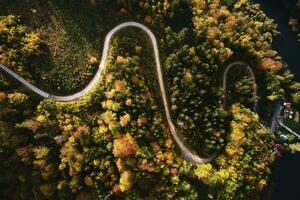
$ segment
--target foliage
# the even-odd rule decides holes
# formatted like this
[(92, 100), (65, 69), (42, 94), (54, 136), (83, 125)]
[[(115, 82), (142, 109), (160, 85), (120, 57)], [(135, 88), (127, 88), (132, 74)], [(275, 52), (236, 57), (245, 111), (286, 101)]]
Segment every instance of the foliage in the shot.
[[(274, 155), (275, 138), (263, 124), (257, 114), (246, 108), (258, 100), (264, 104), (265, 115), (271, 117), (273, 102), (279, 99), (292, 100), (298, 104), (300, 87), (271, 46), (272, 38), (277, 35), (276, 26), (261, 10), (259, 6), (246, 0), (232, 1), (177, 0), (173, 1), (145, 0), (122, 0), (114, 2), (105, 0), (62, 2), (54, 0), (45, 4), (48, 9), (56, 12), (50, 14), (52, 21), (40, 30), (48, 48), (48, 60), (40, 64), (54, 66), (47, 72), (33, 73), (31, 69), (35, 59), (41, 55), (40, 47), (41, 41), (36, 33), (29, 33), (25, 26), (20, 25), (19, 18), (11, 16), (1, 17), (0, 30), (0, 53), (10, 62), (19, 63), (14, 70), (21, 75), (34, 80), (39, 73), (54, 90), (68, 93), (86, 85), (99, 63), (97, 53), (106, 29), (117, 21), (129, 19), (143, 22), (153, 30), (159, 42), (171, 113), (176, 129), (187, 146), (201, 156), (207, 157), (218, 152), (216, 159), (211, 163), (194, 166), (183, 159), (177, 151), (165, 119), (155, 70), (152, 47), (148, 38), (135, 29), (123, 30), (113, 37), (105, 70), (96, 87), (82, 99), (72, 102), (55, 102), (48, 100), (40, 101), (33, 96), (13, 89), (3, 77), (0, 83), (0, 162), (0, 168), (6, 176), (0, 178), (0, 199), (191, 199), (209, 198), (218, 199), (258, 199), (259, 194), (269, 181)], [(223, 104), (225, 98), (220, 79), (226, 66), (237, 59), (245, 60), (252, 67), (261, 90), (257, 98), (252, 95), (252, 80), (247, 73), (239, 72), (243, 77), (229, 75), (229, 94), (233, 96), (229, 103), (230, 111)], [(291, 148), (298, 150), (298, 144), (290, 144)], [(9, 54), (18, 50), (17, 57)], [(39, 10), (39, 16), (47, 16)], [(49, 35), (54, 36), (55, 40), (49, 39)], [(16, 46), (17, 41), (23, 44)]]
[[(192, 1), (193, 7), (193, 13), (194, 15), (193, 20), (196, 33), (199, 40), (205, 41), (202, 46), (206, 47), (206, 53), (210, 55), (210, 60), (218, 61), (222, 63), (229, 58), (221, 59), (225, 48), (237, 52), (242, 52), (254, 57), (258, 61), (262, 60), (266, 55), (266, 53), (271, 47), (272, 36), (279, 34), (276, 30), (276, 26), (271, 19), (268, 18), (260, 9), (259, 4), (252, 4), (248, 1), (237, 1), (234, 5), (232, 9), (230, 9), (220, 3), (220, 1), (214, 1), (208, 2), (194, 0), (196, 1)], [(210, 51), (207, 47), (211, 47)], [(205, 38), (209, 39), (206, 42)]]
[(253, 95), (254, 91), (253, 85), (254, 81), (249, 72), (242, 66), (237, 66), (232, 68), (231, 68), (227, 76), (227, 89), (226, 104), (231, 105), (234, 103), (239, 102), (247, 107), (252, 109), (253, 111), (255, 108), (255, 104), (257, 101), (257, 96)]
[(268, 129), (261, 124), (257, 115), (239, 104), (234, 104), (231, 108), (232, 115), (231, 128), (229, 135), (227, 137), (228, 141), (225, 148), (225, 152), (223, 152), (216, 158), (216, 165), (207, 164), (199, 165), (194, 172), (196, 176), (210, 187), (211, 194), (213, 198), (224, 199), (259, 199), (259, 193), (266, 185), (269, 179), (271, 172), (271, 166), (275, 158), (272, 148), (275, 137), (270, 133)]
[(292, 144), (290, 145), (290, 149), (295, 152), (300, 152), (300, 144), (298, 143), (294, 143), (296, 144)]
[(29, 32), (24, 26), (20, 25), (20, 19), (12, 14), (7, 16), (0, 16), (0, 63), (4, 64), (11, 68), (16, 72), (29, 80), (31, 77), (29, 71), (31, 71), (29, 59), (35, 56), (39, 56), (42, 52), (40, 47), (42, 42), (38, 34), (33, 32)]
[[(229, 73), (228, 93), (231, 97), (230, 104), (238, 100), (252, 109), (254, 104), (258, 100), (269, 105), (279, 99), (288, 99), (297, 104), (298, 98), (298, 90), (291, 91), (292, 77), (282, 63), (281, 59), (271, 47), (272, 38), (278, 34), (275, 24), (260, 9), (259, 4), (252, 4), (248, 1), (234, 1), (230, 2), (214, 1), (196, 1), (190, 1), (193, 14), (192, 18), (194, 27), (193, 31), (183, 28), (176, 33), (171, 27), (167, 27), (161, 44), (168, 53), (164, 66), (167, 72), (167, 82), (170, 95), (171, 108), (174, 120), (177, 124), (177, 128), (185, 138), (186, 142), (201, 155), (208, 156), (221, 149), (224, 144), (226, 127), (223, 122), (226, 115), (221, 104), (223, 100), (222, 91), (219, 87), (220, 83), (218, 80), (227, 63), (237, 58), (242, 58), (246, 60), (253, 60), (249, 63), (258, 77), (264, 77), (262, 81), (258, 79), (262, 89), (259, 93), (267, 92), (267, 96), (253, 97), (252, 79), (247, 76), (242, 78)], [(272, 114), (272, 110), (266, 108), (265, 113), (268, 117)]]
[(291, 16), (290, 16), (288, 24), (289, 24), (293, 32), (295, 32), (297, 35), (298, 41), (300, 41), (300, 35), (299, 22), (300, 12), (299, 14), (300, 5), (300, 1), (298, 0), (296, 1), (294, 1), (294, 6), (291, 7)]
[[(220, 102), (222, 102), (222, 92), (213, 78), (207, 75), (207, 68), (201, 67), (200, 57), (196, 53), (196, 48), (185, 45), (175, 53), (171, 53), (166, 60), (165, 67), (168, 73), (167, 80), (171, 101), (171, 109), (173, 114), (174, 120), (177, 124), (178, 129), (188, 143), (198, 152), (204, 156), (208, 156), (221, 148), (224, 141), (225, 128), (224, 127), (224, 111)], [(211, 102), (207, 100), (211, 98)]]
[[(31, 186), (35, 192), (35, 196), (39, 199), (58, 199), (70, 196), (76, 196), (88, 189), (96, 192), (99, 199), (126, 198), (154, 198), (173, 199), (188, 196), (196, 200), (198, 192), (188, 181), (187, 176), (192, 166), (176, 155), (174, 145), (166, 125), (163, 121), (161, 113), (157, 109), (156, 103), (148, 85), (147, 76), (143, 69), (141, 60), (137, 55), (134, 47), (142, 44), (136, 39), (129, 48), (134, 51), (124, 51), (128, 46), (127, 40), (128, 36), (123, 35), (115, 38), (110, 51), (109, 70), (104, 74), (96, 89), (91, 95), (91, 101), (84, 99), (77, 103), (58, 103), (52, 104), (47, 100), (40, 104), (34, 118), (23, 122), (18, 126), (18, 130), (27, 130), (35, 137), (26, 144), (26, 153), (18, 153), (19, 159), (31, 168), (32, 174), (26, 174), (26, 180), (36, 180)], [(86, 107), (87, 113), (83, 113), (78, 107)], [(134, 40), (131, 36), (130, 40)]]

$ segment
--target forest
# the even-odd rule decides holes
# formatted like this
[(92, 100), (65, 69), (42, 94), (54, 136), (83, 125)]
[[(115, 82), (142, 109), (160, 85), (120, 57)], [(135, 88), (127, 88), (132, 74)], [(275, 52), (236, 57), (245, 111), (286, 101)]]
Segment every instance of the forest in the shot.
[[(147, 26), (154, 34), (157, 41), (172, 121), (180, 138), (190, 151), (204, 158), (215, 156), (211, 162), (194, 164), (184, 159), (172, 135), (166, 117), (158, 80), (152, 43), (147, 34), (138, 28), (128, 27), (117, 32), (112, 39), (104, 69), (95, 87), (80, 99), (66, 102), (62, 102), (40, 97), (3, 71), (0, 76), (0, 199), (17, 200), (72, 199), (76, 200), (143, 199), (185, 199), (254, 200), (263, 199), (272, 184), (272, 172), (276, 166), (278, 158), (275, 151), (276, 145), (281, 144), (288, 152), (300, 151), (300, 144), (293, 135), (282, 130), (272, 134), (269, 125), (276, 105), (282, 101), (291, 102), (298, 112), (300, 108), (300, 84), (294, 80), (294, 75), (279, 54), (272, 47), (272, 41), (279, 33), (276, 23), (261, 10), (260, 5), (247, 0), (82, 0), (75, 1), (68, 0), (0, 0), (0, 62), (33, 85), (55, 95), (71, 95), (83, 89), (93, 78), (101, 61), (105, 35), (121, 22), (134, 21)], [(299, 36), (297, 16), (293, 15), (288, 23)], [(283, 133), (289, 138), (283, 142), (279, 137)], [(244, 63), (235, 65), (227, 67), (236, 62)]]

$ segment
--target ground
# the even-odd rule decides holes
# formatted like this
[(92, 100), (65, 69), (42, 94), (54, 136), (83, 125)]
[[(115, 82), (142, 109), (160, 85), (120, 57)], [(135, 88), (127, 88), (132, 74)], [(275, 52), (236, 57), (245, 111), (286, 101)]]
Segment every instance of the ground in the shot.
[[(272, 117), (273, 107), (278, 100), (292, 101), (298, 110), (300, 103), (300, 87), (277, 52), (272, 49), (271, 41), (278, 34), (275, 23), (256, 5), (246, 0), (229, 1), (179, 0), (169, 1), (151, 0), (120, 0), (115, 2), (103, 0), (82, 1), (14, 0), (0, 3), (0, 62), (36, 86), (52, 94), (67, 95), (78, 91), (88, 84), (96, 72), (101, 56), (105, 36), (115, 26), (126, 21), (136, 21), (150, 28), (158, 41), (164, 84), (175, 130), (189, 150), (201, 157), (216, 156), (210, 163), (192, 163), (184, 159), (169, 129), (158, 84), (151, 42), (144, 32), (135, 28), (127, 28), (118, 32), (112, 39), (104, 72), (93, 89), (82, 98), (72, 102), (61, 102), (39, 97), (18, 84), (4, 73), (1, 73), (0, 92), (0, 151), (1, 171), (8, 175), (0, 178), (0, 199), (80, 199), (86, 194), (89, 199), (258, 199), (270, 181), (271, 173), (276, 162), (274, 148), (278, 140), (270, 131), (265, 122)], [(239, 60), (249, 65), (254, 74), (258, 88), (257, 98), (253, 96), (253, 78), (241, 67), (231, 71), (228, 76), (228, 90), (224, 91), (222, 83), (224, 71), (229, 64)], [(258, 114), (252, 103), (258, 101)], [(228, 101), (224, 107), (224, 98)]]

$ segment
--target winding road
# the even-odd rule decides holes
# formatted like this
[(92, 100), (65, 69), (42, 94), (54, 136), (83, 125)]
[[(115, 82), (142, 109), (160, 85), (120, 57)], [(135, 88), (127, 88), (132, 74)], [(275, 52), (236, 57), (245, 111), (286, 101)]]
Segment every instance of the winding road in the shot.
[(120, 30), (126, 27), (135, 27), (140, 29), (147, 33), (147, 34), (151, 40), (154, 52), (156, 67), (157, 76), (158, 78), (160, 91), (164, 107), (164, 110), (169, 127), (171, 133), (177, 145), (181, 151), (182, 157), (193, 164), (196, 165), (209, 162), (215, 158), (216, 154), (215, 154), (208, 158), (202, 158), (197, 155), (188, 149), (179, 137), (177, 133), (173, 122), (171, 118), (169, 107), (166, 95), (165, 87), (162, 72), (157, 41), (156, 38), (149, 28), (148, 28), (142, 24), (135, 22), (126, 22), (117, 26), (110, 31), (106, 36), (101, 61), (98, 69), (94, 77), (88, 85), (82, 90), (77, 93), (71, 95), (63, 96), (59, 96), (53, 95), (41, 90), (28, 82), (17, 74), (4, 65), (0, 64), (0, 68), (5, 72), (9, 74), (37, 94), (45, 98), (50, 99), (54, 101), (59, 101), (64, 102), (69, 101), (73, 101), (81, 98), (85, 95), (97, 84), (102, 72), (105, 67), (105, 63), (108, 56), (109, 48), (110, 43), (113, 35)]
[[(256, 97), (257, 95), (257, 88), (255, 75), (252, 69), (247, 63), (239, 61), (237, 61), (230, 64), (226, 67), (222, 77), (223, 81), (223, 85), (224, 95), (226, 98), (227, 92), (227, 75), (231, 68), (238, 66), (240, 66), (247, 70), (249, 73), (249, 74), (253, 80), (252, 86), (253, 88), (253, 96)], [(255, 100), (254, 109), (257, 110), (258, 106), (258, 102), (256, 101)], [(226, 99), (225, 97), (224, 100), (224, 107), (226, 107)]]

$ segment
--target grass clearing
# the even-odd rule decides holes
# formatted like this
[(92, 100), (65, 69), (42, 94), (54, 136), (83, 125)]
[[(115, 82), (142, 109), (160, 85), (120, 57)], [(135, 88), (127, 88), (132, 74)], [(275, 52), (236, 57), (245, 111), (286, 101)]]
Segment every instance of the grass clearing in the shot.
[(70, 94), (80, 90), (91, 80), (98, 66), (96, 63), (92, 65), (88, 63), (89, 57), (94, 57), (98, 59), (101, 57), (103, 42), (106, 34), (117, 22), (117, 17), (113, 17), (114, 13), (100, 12), (95, 12), (95, 8), (83, 1), (65, 1), (63, 2), (58, 0), (50, 1), (43, 0), (39, 1), (30, 1), (14, 0), (12, 1), (0, 1), (1, 10), (0, 15), (6, 15), (11, 14), (20, 16), (23, 23), (33, 31), (38, 32), (45, 44), (45, 55), (38, 61), (34, 60), (34, 65), (29, 67), (29, 70), (32, 74), (37, 86), (52, 93), (59, 94)]

